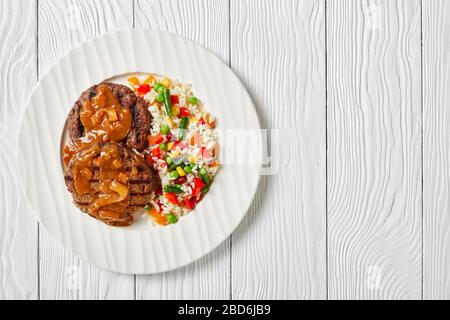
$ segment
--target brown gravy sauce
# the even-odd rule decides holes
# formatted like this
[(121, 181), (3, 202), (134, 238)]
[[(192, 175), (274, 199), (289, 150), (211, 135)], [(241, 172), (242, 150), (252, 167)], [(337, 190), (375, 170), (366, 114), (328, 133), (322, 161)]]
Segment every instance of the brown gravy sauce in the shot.
[[(120, 149), (117, 143), (126, 137), (131, 128), (132, 122), (132, 115), (130, 109), (122, 107), (110, 88), (106, 85), (99, 85), (96, 95), (84, 103), (80, 111), (80, 119), (86, 135), (74, 141), (69, 141), (63, 148), (63, 158), (66, 168), (72, 160), (73, 181), (75, 190), (78, 195), (90, 195), (88, 210), (90, 214), (106, 222), (111, 218), (120, 225), (123, 218), (123, 226), (131, 223), (126, 219), (125, 210), (129, 203), (128, 181), (129, 177)], [(95, 181), (95, 190), (93, 181)]]

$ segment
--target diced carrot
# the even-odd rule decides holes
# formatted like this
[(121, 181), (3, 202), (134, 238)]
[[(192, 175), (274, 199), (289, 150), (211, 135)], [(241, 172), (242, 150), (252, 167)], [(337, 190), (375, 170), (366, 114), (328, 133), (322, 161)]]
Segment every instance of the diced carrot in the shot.
[(168, 223), (167, 220), (166, 216), (163, 215), (154, 208), (153, 207), (150, 211), (150, 214), (154, 221), (159, 224), (161, 225), (165, 225)]
[(170, 203), (178, 205), (179, 203), (178, 199), (177, 198), (176, 194), (172, 193), (165, 193), (164, 195), (165, 197)]
[(147, 138), (150, 145), (162, 143), (164, 139), (161, 134), (157, 134), (159, 135), (153, 136), (149, 135)]
[(129, 84), (134, 87), (135, 86), (140, 84), (140, 82), (138, 78), (134, 76), (130, 77), (128, 79)]
[(152, 84), (154, 81), (154, 77), (151, 75), (149, 75), (144, 81), (145, 84)]

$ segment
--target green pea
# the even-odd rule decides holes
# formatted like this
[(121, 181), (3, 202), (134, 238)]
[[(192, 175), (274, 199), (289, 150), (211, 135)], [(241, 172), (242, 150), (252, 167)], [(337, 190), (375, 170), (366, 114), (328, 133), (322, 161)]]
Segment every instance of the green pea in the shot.
[(163, 86), (162, 85), (161, 83), (155, 83), (153, 87), (156, 92), (158, 92), (159, 88)]
[(156, 100), (160, 103), (164, 102), (164, 95), (162, 94), (158, 94), (156, 98)]
[(188, 101), (189, 101), (190, 104), (194, 105), (198, 103), (198, 101), (197, 97), (193, 96), (191, 96)]
[(159, 95), (160, 94), (163, 95), (165, 90), (165, 87), (161, 85), (158, 89), (157, 91)]
[(177, 179), (179, 176), (178, 172), (175, 170), (173, 171), (172, 172), (171, 170), (170, 175), (172, 179)]
[(160, 146), (160, 150), (164, 151), (165, 150), (167, 149), (167, 143), (163, 142), (165, 143), (161, 143)]
[(192, 172), (192, 168), (188, 165), (187, 165), (182, 169), (184, 170), (186, 174), (188, 174)]
[(169, 166), (170, 165), (173, 163), (173, 159), (169, 156), (167, 156), (166, 158), (166, 162)]
[(178, 220), (176, 216), (170, 213), (167, 215), (166, 216), (167, 220), (169, 224), (173, 224), (177, 222)]
[(166, 124), (162, 124), (160, 128), (160, 133), (164, 135), (167, 135), (170, 131), (170, 129), (168, 125)]
[(206, 186), (202, 188), (202, 193), (207, 193), (209, 191), (209, 187), (207, 186)]

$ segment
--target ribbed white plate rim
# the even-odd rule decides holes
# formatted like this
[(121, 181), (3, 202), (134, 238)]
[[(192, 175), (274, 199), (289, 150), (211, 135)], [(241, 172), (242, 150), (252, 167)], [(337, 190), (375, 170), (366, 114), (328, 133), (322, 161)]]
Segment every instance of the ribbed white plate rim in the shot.
[[(163, 228), (153, 227), (138, 230), (110, 227), (79, 212), (71, 202), (70, 194), (65, 189), (60, 167), (55, 167), (54, 163), (59, 163), (59, 142), (67, 113), (76, 97), (73, 92), (81, 93), (88, 85), (78, 88), (76, 83), (63, 83), (55, 81), (68, 74), (68, 66), (78, 58), (87, 66), (92, 66), (91, 56), (87, 59), (86, 52), (101, 54), (98, 49), (101, 44), (110, 48), (117, 45), (121, 50), (124, 42), (130, 44), (130, 61), (120, 60), (117, 55), (109, 56), (111, 63), (110, 69), (104, 66), (99, 71), (103, 78), (91, 83), (81, 76), (83, 66), (72, 71), (73, 80), (78, 75), (90, 85), (126, 72), (157, 72), (183, 80), (188, 77), (193, 86), (194, 92), (201, 88), (199, 96), (207, 101), (217, 99), (215, 104), (206, 106), (218, 119), (219, 126), (225, 122), (225, 128), (260, 129), (260, 123), (253, 103), (246, 89), (232, 70), (213, 54), (191, 40), (172, 33), (153, 30), (134, 29), (107, 33), (85, 42), (64, 55), (54, 64), (33, 89), (21, 123), (18, 147), (19, 178), (28, 201), (41, 225), (67, 249), (82, 259), (102, 268), (122, 273), (139, 274), (149, 274), (172, 270), (196, 261), (214, 249), (229, 236), (243, 219), (251, 204), (259, 184), (259, 164), (245, 165), (225, 165), (220, 171), (210, 193), (194, 212), (183, 218), (175, 225)], [(187, 56), (176, 53), (151, 53), (155, 65), (159, 61), (164, 67), (159, 70), (148, 70), (142, 66), (153, 65), (142, 57), (139, 46), (146, 47), (137, 40), (164, 42), (163, 49), (178, 47), (187, 49)], [(220, 82), (220, 88), (209, 87), (212, 81), (201, 80), (186, 67), (186, 56), (197, 65), (204, 63), (203, 78), (212, 69)], [(232, 217), (228, 216), (223, 196), (227, 196), (226, 205), (232, 208)], [(225, 97), (223, 87), (235, 89)], [(91, 69), (87, 69), (89, 79), (96, 78)], [(229, 114), (238, 114), (245, 119), (230, 118)], [(227, 126), (231, 119), (237, 120), (238, 125)], [(219, 113), (223, 113), (223, 119), (212, 110), (213, 105)], [(116, 70), (116, 64), (124, 63), (123, 69)], [(231, 178), (235, 178), (239, 181), (230, 185)], [(179, 64), (181, 60), (184, 64), (177, 67), (169, 63)], [(48, 126), (50, 120), (55, 122), (54, 126)], [(56, 110), (45, 109), (56, 105)], [(231, 104), (229, 100), (242, 102)], [(241, 208), (232, 207), (241, 203)], [(214, 93), (207, 93), (206, 87)], [(224, 107), (234, 109), (224, 111)], [(64, 90), (58, 90), (62, 84)], [(38, 153), (39, 159), (33, 158)], [(59, 131), (59, 137), (54, 136)]]

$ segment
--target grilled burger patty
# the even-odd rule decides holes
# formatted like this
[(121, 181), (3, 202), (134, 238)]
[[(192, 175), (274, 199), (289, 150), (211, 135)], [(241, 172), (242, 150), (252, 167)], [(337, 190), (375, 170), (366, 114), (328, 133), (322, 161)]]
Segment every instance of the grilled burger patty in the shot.
[[(72, 193), (74, 204), (83, 212), (109, 225), (116, 226), (128, 226), (134, 222), (134, 213), (149, 203), (152, 199), (152, 193), (161, 187), (161, 181), (156, 171), (146, 163), (142, 155), (138, 154), (134, 150), (141, 151), (148, 145), (147, 137), (150, 132), (151, 118), (147, 103), (126, 86), (105, 82), (91, 87), (82, 93), (80, 97), (73, 106), (68, 117), (68, 132), (70, 141), (66, 144), (64, 158), (66, 168), (64, 177), (68, 191)], [(107, 113), (105, 120), (99, 120), (98, 115), (102, 116)]]
[[(129, 178), (127, 185), (128, 189), (128, 194), (122, 216), (119, 218), (104, 218), (89, 211), (89, 206), (95, 200), (99, 190), (101, 182), (100, 175), (100, 168), (94, 166), (92, 178), (89, 182), (91, 190), (95, 193), (87, 193), (83, 194), (77, 193), (74, 183), (74, 165), (75, 157), (70, 161), (64, 176), (66, 185), (69, 191), (73, 194), (74, 203), (81, 211), (85, 212), (109, 225), (118, 226), (125, 226), (134, 223), (134, 215), (135, 211), (145, 206), (150, 201), (152, 197), (151, 193), (161, 187), (161, 182), (157, 174), (145, 161), (140, 155), (127, 148), (122, 145), (118, 145), (124, 164), (124, 171), (126, 171)], [(108, 209), (107, 205), (104, 209)]]
[[(148, 108), (147, 103), (141, 97), (137, 97), (131, 89), (123, 85), (106, 82), (102, 85), (107, 85), (118, 100), (123, 108), (129, 108), (133, 116), (132, 127), (125, 140), (127, 148), (133, 148), (139, 151), (143, 150), (148, 145), (147, 137), (150, 132), (151, 120), (151, 115), (147, 108)], [(73, 141), (85, 135), (85, 131), (82, 123), (80, 119), (80, 112), (85, 102), (93, 98), (97, 93), (98, 85), (94, 85), (82, 93), (80, 97), (75, 103), (70, 112), (68, 118), (68, 131), (70, 139)]]

